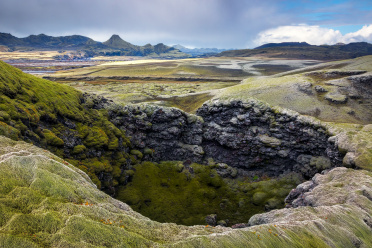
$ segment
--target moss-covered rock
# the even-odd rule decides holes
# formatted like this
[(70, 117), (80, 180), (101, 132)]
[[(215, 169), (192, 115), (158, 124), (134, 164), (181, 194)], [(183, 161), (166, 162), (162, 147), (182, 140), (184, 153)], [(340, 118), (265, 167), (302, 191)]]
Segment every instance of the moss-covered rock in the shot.
[(135, 155), (138, 159), (142, 159), (143, 155), (139, 150), (132, 150), (131, 149), (130, 154)]
[(86, 149), (87, 148), (83, 145), (78, 145), (74, 147), (73, 150), (73, 154), (79, 154), (85, 151)]
[(18, 140), (20, 136), (20, 131), (17, 129), (11, 126), (6, 124), (6, 123), (0, 121), (0, 135), (2, 135), (10, 138), (14, 140)]
[(77, 129), (83, 140), (85, 146), (99, 148), (103, 146), (107, 146), (109, 140), (105, 132), (100, 128), (95, 126), (91, 127), (90, 127), (83, 125), (79, 125)]
[(339, 93), (328, 93), (324, 96), (324, 100), (325, 99), (333, 103), (339, 104), (343, 104), (347, 102), (348, 98), (346, 95), (343, 95)]
[(48, 145), (57, 146), (62, 146), (64, 145), (64, 141), (60, 138), (55, 135), (52, 131), (46, 129), (42, 131), (45, 138), (46, 142)]
[(263, 203), (268, 196), (266, 193), (262, 192), (257, 192), (255, 193), (254, 194), (252, 200), (255, 205), (259, 205)]
[(268, 146), (272, 147), (276, 147), (281, 145), (281, 140), (274, 137), (272, 137), (265, 135), (259, 135), (258, 137), (261, 142)]
[(321, 156), (319, 157), (312, 157), (310, 161), (310, 166), (314, 166), (319, 170), (323, 170), (331, 168), (331, 162), (329, 158), (327, 157)]
[(331, 138), (331, 140), (338, 148), (345, 156), (343, 160), (344, 166), (351, 167), (355, 166), (364, 169), (368, 170), (372, 170), (372, 134), (369, 130), (369, 125), (364, 126), (360, 125), (330, 124), (329, 126), (333, 133), (337, 135)]

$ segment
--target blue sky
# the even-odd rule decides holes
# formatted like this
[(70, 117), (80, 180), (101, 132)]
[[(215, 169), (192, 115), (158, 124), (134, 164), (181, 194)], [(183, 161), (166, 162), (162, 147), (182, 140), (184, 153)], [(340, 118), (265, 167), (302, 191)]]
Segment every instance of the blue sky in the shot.
[(124, 39), (134, 44), (141, 45), (148, 43), (180, 44), (191, 47), (246, 48), (251, 48), (268, 42), (303, 41), (314, 44), (331, 44), (339, 42), (346, 43), (360, 41), (372, 42), (372, 7), (371, 0), (317, 0), (313, 1), (303, 0), (288, 0), (284, 1), (272, 0), (104, 0), (0, 0), (0, 32), (11, 33), (19, 37), (43, 33), (56, 36), (78, 34), (88, 36), (99, 41), (106, 41), (113, 33), (118, 34)]

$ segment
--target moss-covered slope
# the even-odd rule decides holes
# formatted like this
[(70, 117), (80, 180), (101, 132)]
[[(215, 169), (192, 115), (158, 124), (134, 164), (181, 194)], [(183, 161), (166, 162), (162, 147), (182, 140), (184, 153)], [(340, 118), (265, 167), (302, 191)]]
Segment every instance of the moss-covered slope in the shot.
[(237, 230), (223, 227), (195, 226), (189, 227), (172, 224), (162, 224), (150, 220), (131, 210), (127, 205), (116, 200), (98, 190), (86, 174), (48, 152), (23, 142), (16, 142), (4, 137), (0, 137), (0, 247), (164, 247), (370, 247), (372, 243), (371, 194), (372, 176), (371, 172), (341, 168), (337, 168), (324, 175), (318, 175), (311, 181), (298, 187), (300, 194), (292, 203), (302, 199), (303, 207), (282, 209), (255, 216), (250, 221), (251, 227)]
[(127, 164), (126, 160), (130, 156), (126, 153), (129, 142), (124, 133), (107, 120), (107, 111), (94, 109), (94, 101), (88, 97), (83, 97), (82, 93), (70, 87), (42, 79), (26, 74), (15, 68), (5, 63), (0, 61), (0, 134), (17, 140), (21, 139), (49, 150), (59, 156), (67, 159), (75, 165), (87, 172), (100, 188), (102, 182), (107, 190), (120, 182), (121, 168)]
[(291, 109), (304, 115), (311, 115), (323, 121), (337, 122), (342, 123), (350, 123), (367, 124), (372, 123), (372, 113), (370, 110), (372, 106), (372, 86), (371, 82), (372, 78), (371, 74), (372, 70), (372, 55), (351, 60), (332, 62), (276, 75), (271, 77), (258, 77), (245, 79), (241, 84), (224, 89), (215, 99), (240, 99), (244, 101), (251, 98), (255, 98), (273, 105)]

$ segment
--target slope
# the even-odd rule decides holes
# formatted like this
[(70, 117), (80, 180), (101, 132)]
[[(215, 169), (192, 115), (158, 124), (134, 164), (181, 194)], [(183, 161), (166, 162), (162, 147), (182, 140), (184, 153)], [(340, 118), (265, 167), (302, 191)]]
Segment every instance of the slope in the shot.
[(109, 188), (118, 183), (120, 176), (120, 167), (127, 165), (129, 156), (127, 153), (129, 142), (124, 133), (107, 120), (107, 111), (94, 109), (95, 100), (70, 87), (42, 79), (26, 74), (15, 68), (5, 63), (0, 61), (0, 134), (16, 140), (24, 140), (54, 152), (58, 156), (70, 159), (70, 161), (88, 173), (99, 187), (103, 184), (103, 188)]
[(247, 78), (242, 84), (228, 88), (214, 98), (230, 98), (234, 99), (239, 98), (244, 99), (255, 98), (275, 106), (279, 106), (296, 111), (305, 115), (310, 115), (324, 121), (329, 121), (343, 123), (352, 123), (365, 124), (372, 123), (372, 113), (370, 110), (372, 106), (372, 101), (371, 97), (372, 89), (371, 83), (372, 61), (372, 55), (351, 60), (325, 63), (315, 66), (288, 72), (269, 77)]

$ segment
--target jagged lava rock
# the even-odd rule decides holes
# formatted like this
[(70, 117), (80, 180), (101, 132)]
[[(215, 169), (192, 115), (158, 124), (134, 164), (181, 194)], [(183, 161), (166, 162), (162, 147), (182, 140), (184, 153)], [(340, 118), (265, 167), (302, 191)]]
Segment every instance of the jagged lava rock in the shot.
[[(207, 102), (197, 111), (197, 115), (188, 114), (178, 109), (146, 105), (126, 106), (110, 105), (109, 109), (111, 122), (121, 129), (126, 131), (127, 135), (131, 137), (131, 144), (138, 150), (144, 153), (145, 149), (154, 149), (153, 153), (144, 156), (144, 160), (156, 161), (173, 160), (188, 160), (192, 162), (205, 163), (211, 158), (218, 163), (224, 163), (239, 169), (239, 173), (246, 171), (253, 171), (258, 175), (276, 176), (291, 171), (296, 171), (308, 178), (321, 171), (325, 167), (310, 162), (312, 158), (328, 158), (330, 162), (330, 168), (341, 164), (343, 159), (333, 143), (328, 142), (329, 135), (325, 126), (311, 119), (305, 118), (294, 112), (277, 109), (258, 101), (251, 100), (246, 102), (240, 101), (215, 101)], [(309, 156), (306, 163), (297, 161), (303, 155)]]

